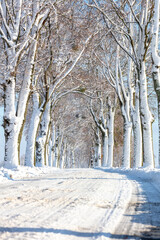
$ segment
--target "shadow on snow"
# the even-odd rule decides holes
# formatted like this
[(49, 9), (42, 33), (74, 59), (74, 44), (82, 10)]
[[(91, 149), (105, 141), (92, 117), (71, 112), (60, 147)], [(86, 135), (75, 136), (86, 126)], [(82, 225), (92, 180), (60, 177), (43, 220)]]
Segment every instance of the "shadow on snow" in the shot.
[[(140, 174), (136, 177), (133, 170), (133, 174), (130, 170), (116, 169), (112, 168), (114, 169), (97, 168), (97, 170), (100, 170), (106, 172), (113, 173), (117, 173), (122, 175), (133, 181), (136, 181), (141, 187), (142, 191), (141, 193), (142, 199), (136, 203), (131, 203), (135, 209), (135, 213), (136, 211), (138, 213), (134, 215), (129, 215), (126, 210), (125, 214), (123, 215), (127, 216), (131, 216), (132, 218), (132, 222), (138, 223), (151, 226), (144, 231), (145, 232), (137, 233), (134, 237), (134, 239), (160, 239), (160, 193), (153, 184), (151, 180), (152, 179), (147, 179), (141, 178)], [(126, 236), (126, 238), (120, 238), (123, 236), (121, 235), (117, 235), (117, 237), (113, 234), (111, 238), (111, 235), (110, 238), (125, 239), (132, 239), (131, 236)]]
[[(106, 237), (112, 239), (112, 238), (117, 239), (136, 239), (136, 236), (128, 235), (119, 235), (113, 234), (112, 236), (108, 233), (101, 232), (99, 233), (93, 232), (95, 233), (87, 232), (83, 232), (68, 230), (63, 229), (45, 228), (37, 228), (13, 227), (12, 228), (6, 227), (0, 227), (0, 233), (6, 232), (15, 233), (50, 233), (66, 235), (71, 236), (82, 237), (86, 238), (95, 237)], [(141, 240), (146, 239), (151, 239), (144, 237), (146, 238), (141, 238)]]

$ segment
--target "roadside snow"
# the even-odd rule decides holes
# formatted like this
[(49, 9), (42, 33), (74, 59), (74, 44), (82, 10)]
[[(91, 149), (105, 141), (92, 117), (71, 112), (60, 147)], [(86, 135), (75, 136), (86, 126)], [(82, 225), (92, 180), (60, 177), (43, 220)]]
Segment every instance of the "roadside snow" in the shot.
[[(56, 168), (46, 167), (41, 168), (39, 167), (28, 167), (18, 166), (17, 168), (10, 170), (12, 169), (8, 169), (1, 167), (0, 170), (0, 183), (3, 182), (5, 182), (9, 180), (13, 180), (35, 177), (53, 173), (53, 174), (58, 171), (59, 172), (60, 172), (64, 171)], [(156, 188), (160, 189), (160, 168), (156, 168), (152, 169), (148, 168), (130, 169), (120, 168), (95, 168), (98, 169), (103, 170), (103, 171), (112, 173), (127, 174), (127, 176), (131, 178), (132, 177), (137, 180), (141, 178), (142, 179), (150, 180), (156, 187)]]
[(53, 173), (55, 171), (60, 171), (59, 169), (47, 167), (40, 168), (38, 167), (30, 167), (18, 166), (17, 168), (13, 169), (8, 169), (1, 167), (0, 170), (0, 182), (5, 182), (9, 180), (15, 180), (27, 178), (29, 177), (30, 178), (38, 176), (41, 176), (45, 174)]
[(152, 183), (156, 188), (160, 190), (160, 168), (153, 168), (155, 169), (149, 168), (142, 168), (144, 167), (136, 169), (132, 168), (128, 169), (122, 168), (107, 168), (103, 170), (107, 172), (112, 172), (121, 174), (125, 174), (129, 179), (133, 179), (139, 181), (141, 179), (146, 180), (152, 182)]

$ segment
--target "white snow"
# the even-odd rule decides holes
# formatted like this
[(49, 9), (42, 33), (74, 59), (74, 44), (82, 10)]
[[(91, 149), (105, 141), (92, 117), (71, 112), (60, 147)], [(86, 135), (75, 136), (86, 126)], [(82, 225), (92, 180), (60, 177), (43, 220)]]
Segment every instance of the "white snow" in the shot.
[(132, 191), (132, 181), (140, 181), (140, 179), (146, 179), (146, 181), (152, 181), (156, 188), (160, 189), (160, 169), (130, 169), (108, 168), (84, 169), (68, 169), (62, 170), (48, 167), (44, 168), (17, 167), (19, 168), (11, 170), (0, 168), (0, 189), (1, 193), (0, 198), (0, 214), (1, 218), (0, 233), (0, 239), (19, 239), (28, 240), (32, 239), (57, 240), (72, 240), (95, 239), (102, 240), (109, 239), (110, 233), (112, 233), (120, 221), (123, 214), (131, 197)]

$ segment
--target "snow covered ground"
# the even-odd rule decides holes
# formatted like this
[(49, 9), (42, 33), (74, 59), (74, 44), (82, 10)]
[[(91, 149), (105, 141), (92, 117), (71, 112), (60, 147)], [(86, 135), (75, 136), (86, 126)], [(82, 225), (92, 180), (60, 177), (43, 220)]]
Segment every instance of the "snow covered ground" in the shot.
[[(158, 217), (157, 220), (159, 225), (160, 201), (160, 170), (156, 169), (152, 170), (148, 169), (130, 170), (113, 168), (113, 169), (100, 168), (94, 169), (71, 169), (61, 170), (53, 168), (34, 168), (20, 167), (14, 170), (0, 169), (0, 207), (0, 240), (16, 239), (23, 240), (41, 239), (46, 240), (73, 240), (96, 239), (100, 240), (111, 239), (123, 239), (120, 232), (121, 228), (121, 221), (124, 229), (122, 233), (123, 235), (128, 229), (125, 217), (127, 210), (134, 215), (135, 211), (128, 210), (129, 203), (132, 202), (132, 208), (137, 204), (135, 201), (133, 205), (133, 195), (139, 203), (139, 211), (138, 215), (142, 215), (142, 206), (147, 200), (146, 195), (152, 197), (149, 201), (156, 200), (156, 208), (152, 209), (157, 212)], [(137, 230), (137, 221), (141, 229), (145, 226), (149, 227), (151, 223), (143, 223), (144, 219), (134, 221), (133, 228)], [(143, 239), (134, 237), (134, 233), (130, 232), (131, 239)], [(152, 188), (151, 183), (154, 187), (154, 191), (151, 191)], [(153, 224), (156, 228), (157, 221)], [(159, 209), (159, 214), (156, 210)], [(139, 194), (139, 197), (135, 196)]]

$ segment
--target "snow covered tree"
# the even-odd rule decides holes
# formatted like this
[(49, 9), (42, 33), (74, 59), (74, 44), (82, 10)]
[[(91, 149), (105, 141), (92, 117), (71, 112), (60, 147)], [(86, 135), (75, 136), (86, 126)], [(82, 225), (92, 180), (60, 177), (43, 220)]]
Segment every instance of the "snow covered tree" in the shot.
[(102, 163), (101, 156), (102, 156), (101, 147), (102, 149), (101, 143), (101, 139), (100, 134), (99, 127), (96, 126), (95, 135), (95, 145), (94, 150), (95, 148), (94, 153), (95, 151), (94, 162), (94, 166), (96, 166), (101, 167)]
[(160, 64), (159, 47), (159, 22), (160, 12), (159, 14), (160, 8), (160, 2), (159, 0), (155, 0), (154, 3), (154, 9), (152, 25), (152, 47), (151, 49), (153, 66), (152, 69), (152, 73), (154, 84), (155, 91), (157, 96), (158, 108), (158, 117), (159, 135), (159, 165), (160, 163)]
[[(17, 167), (19, 163), (18, 154), (18, 142), (20, 133), (23, 123), (29, 94), (30, 90), (30, 84), (31, 80), (32, 72), (36, 51), (38, 36), (39, 32), (43, 25), (49, 13), (49, 10), (37, 1), (29, 1), (28, 4), (23, 2), (22, 0), (18, 0), (13, 2), (7, 3), (7, 1), (2, 0), (0, 4), (1, 24), (0, 31), (1, 37), (4, 42), (4, 50), (7, 56), (6, 63), (6, 68), (4, 74), (3, 84), (4, 94), (4, 120), (5, 144), (5, 151), (4, 166), (10, 168)], [(17, 72), (19, 65), (20, 60), (26, 52), (28, 47), (27, 62), (23, 79), (21, 85), (20, 92), (18, 96), (18, 101), (16, 101), (16, 90)]]
[[(100, 103), (99, 116), (96, 116), (95, 112), (92, 105), (92, 99), (91, 101), (91, 105), (90, 110), (96, 125), (99, 129), (102, 135), (102, 142), (103, 146), (102, 147), (103, 151), (103, 155), (102, 166), (112, 167), (113, 165), (113, 156), (114, 136), (114, 123), (115, 105), (114, 107), (111, 103), (110, 97), (105, 95), (105, 97), (103, 96), (102, 98), (102, 94), (98, 95), (98, 99)], [(97, 151), (100, 152), (100, 145), (99, 143)], [(97, 140), (100, 141), (100, 139)]]
[[(131, 165), (131, 138), (132, 124), (130, 114), (130, 99), (128, 94), (125, 88), (124, 84), (124, 80), (125, 76), (122, 75), (122, 71), (121, 67), (119, 50), (119, 46), (117, 46), (117, 52), (115, 62), (116, 60), (116, 66), (113, 72), (109, 66), (109, 63), (106, 63), (106, 67), (104, 70), (104, 74), (107, 80), (115, 90), (116, 93), (119, 100), (122, 114), (124, 122), (123, 129), (124, 133), (123, 134), (123, 142), (124, 140), (123, 147), (122, 166), (125, 167), (130, 167)], [(114, 73), (115, 71), (115, 75)]]
[(53, 159), (54, 153), (55, 139), (55, 123), (52, 121), (50, 129), (50, 133), (49, 144), (49, 153), (48, 160), (48, 164), (51, 168), (53, 165)]
[[(106, 25), (109, 33), (112, 37), (116, 43), (132, 60), (135, 67), (136, 74), (139, 85), (139, 101), (142, 132), (143, 166), (148, 166), (153, 167), (154, 165), (153, 153), (152, 130), (152, 126), (153, 118), (149, 107), (148, 100), (147, 87), (146, 64), (147, 59), (148, 55), (148, 50), (150, 46), (151, 40), (151, 35), (149, 34), (151, 29), (151, 22), (153, 11), (153, 2), (148, 0), (134, 1), (128, 1), (124, 2), (122, 1), (116, 2), (111, 0), (109, 5), (96, 0), (92, 0), (94, 4), (88, 4), (88, 6), (98, 10), (102, 15), (101, 25)], [(109, 6), (113, 11), (107, 11)], [(131, 24), (133, 26), (133, 30), (131, 33)], [(138, 161), (141, 162), (141, 160)]]

